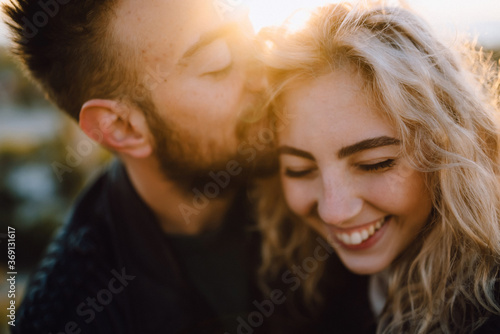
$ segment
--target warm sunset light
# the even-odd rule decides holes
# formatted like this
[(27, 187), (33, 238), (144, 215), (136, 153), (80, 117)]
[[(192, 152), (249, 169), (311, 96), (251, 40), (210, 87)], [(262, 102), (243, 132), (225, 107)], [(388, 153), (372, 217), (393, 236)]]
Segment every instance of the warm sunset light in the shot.
[[(472, 2), (468, 0), (405, 0), (406, 3), (432, 25), (437, 32), (451, 39), (458, 34), (464, 33), (469, 35), (472, 39), (477, 36), (480, 43), (489, 48), (500, 48), (500, 0), (479, 0)], [(298, 11), (298, 22), (292, 21), (287, 22), (292, 29), (300, 27), (300, 23), (307, 18), (300, 9), (308, 10), (331, 3), (338, 3), (342, 0), (223, 0), (225, 1), (236, 1), (243, 4), (249, 8), (251, 20), (256, 32), (266, 26), (279, 25), (292, 15)], [(387, 4), (397, 4), (398, 0), (387, 0)], [(343, 0), (347, 2), (354, 2), (347, 0)]]
[[(423, 16), (439, 32), (447, 33), (452, 37), (458, 32), (464, 32), (470, 34), (472, 38), (478, 36), (480, 43), (489, 48), (500, 48), (500, 0), (478, 0), (474, 1), (466, 0), (406, 0), (410, 7)], [(280, 25), (292, 14), (301, 9), (310, 9), (331, 3), (338, 3), (342, 0), (222, 0), (208, 0), (231, 7), (242, 4), (250, 10), (250, 18), (257, 33), (263, 27), (273, 25)], [(0, 14), (0, 46), (7, 42), (7, 35), (2, 16)], [(292, 28), (300, 28), (300, 22), (308, 18), (300, 11), (300, 15), (296, 15), (299, 22), (288, 22)], [(388, 3), (397, 3), (397, 0), (387, 0)], [(0, 0), (0, 4), (10, 1), (8, 0)]]
[[(281, 1), (271, 0), (248, 0), (244, 2), (250, 11), (250, 18), (254, 26), (256, 33), (265, 26), (280, 25), (291, 15), (297, 11), (302, 9), (309, 10), (319, 6), (325, 5), (329, 3), (339, 2), (340, 1), (324, 0), (308, 0), (307, 2), (302, 0), (285, 0)], [(307, 19), (306, 11), (300, 11), (289, 23), (292, 29), (298, 29)]]

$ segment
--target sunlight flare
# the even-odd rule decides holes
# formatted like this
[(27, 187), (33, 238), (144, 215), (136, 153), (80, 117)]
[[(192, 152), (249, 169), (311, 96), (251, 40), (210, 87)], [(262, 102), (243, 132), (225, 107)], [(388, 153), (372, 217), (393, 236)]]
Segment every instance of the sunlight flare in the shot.
[(332, 3), (337, 3), (340, 1), (324, 0), (309, 0), (306, 4), (304, 0), (248, 0), (244, 3), (249, 9), (250, 18), (256, 32), (260, 31), (263, 27), (280, 25), (286, 21), (293, 13), (295, 15), (286, 22), (292, 30), (298, 30), (306, 22), (312, 9), (319, 6), (323, 6)]

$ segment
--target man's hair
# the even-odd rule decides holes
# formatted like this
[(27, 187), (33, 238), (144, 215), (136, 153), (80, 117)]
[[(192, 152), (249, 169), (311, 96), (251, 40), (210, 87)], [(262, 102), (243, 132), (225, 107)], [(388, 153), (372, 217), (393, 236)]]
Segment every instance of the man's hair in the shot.
[(7, 23), (10, 28), (14, 45), (14, 53), (18, 56), (30, 75), (40, 86), (57, 106), (74, 118), (78, 120), (80, 109), (86, 101), (96, 98), (120, 100), (125, 96), (129, 96), (137, 86), (137, 75), (132, 50), (124, 46), (114, 35), (113, 23), (116, 18), (113, 11), (120, 0), (87, 0), (83, 1), (67, 0), (13, 0), (2, 7), (7, 17)]
[[(410, 332), (419, 333), (438, 331), (451, 332), (470, 332), (483, 323), (488, 315), (500, 312), (494, 289), (499, 272), (500, 246), (500, 187), (498, 69), (481, 60), (481, 54), (470, 47), (464, 48), (462, 58), (439, 42), (432, 34), (424, 22), (408, 10), (367, 4), (354, 6), (339, 4), (318, 9), (303, 30), (288, 33), (285, 28), (270, 30), (265, 44), (272, 45), (268, 57), (264, 57), (273, 89), (275, 112), (283, 108), (282, 94), (295, 83), (310, 80), (332, 72), (354, 68), (364, 80), (364, 89), (373, 104), (394, 127), (398, 133), (404, 155), (410, 159), (415, 170), (424, 172), (433, 203), (433, 211), (426, 229), (390, 268), (388, 299), (379, 321), (379, 332), (388, 333)], [(281, 267), (290, 267), (312, 254), (316, 242), (311, 228), (288, 211), (277, 177), (276, 184), (263, 185), (260, 207), (260, 223), (263, 234), (263, 265), (261, 275), (274, 277)], [(309, 275), (302, 285), (306, 300), (315, 301), (316, 283), (321, 275), (321, 268)]]

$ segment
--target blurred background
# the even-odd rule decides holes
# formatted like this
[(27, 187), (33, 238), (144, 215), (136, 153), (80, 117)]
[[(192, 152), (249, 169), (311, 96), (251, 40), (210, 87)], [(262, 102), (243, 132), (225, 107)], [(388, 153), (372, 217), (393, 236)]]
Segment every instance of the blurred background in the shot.
[[(7, 266), (7, 226), (15, 227), (16, 233), (17, 306), (21, 301), (24, 287), (29, 276), (36, 266), (49, 242), (68, 214), (72, 203), (82, 187), (91, 180), (110, 157), (108, 153), (89, 142), (73, 121), (57, 110), (46, 100), (40, 90), (25, 77), (9, 52), (8, 32), (0, 15), (0, 334), (7, 333), (7, 309), (8, 303), (6, 278)], [(407, 0), (408, 4), (419, 13), (441, 34), (451, 43), (460, 35), (466, 34), (471, 40), (477, 38), (478, 45), (492, 52), (497, 62), (500, 56), (500, 1), (496, 0)], [(294, 11), (304, 5), (305, 0), (244, 0), (244, 4), (250, 8), (250, 17), (257, 31), (264, 26), (278, 24)], [(332, 1), (316, 0), (307, 0), (308, 6), (321, 5)]]

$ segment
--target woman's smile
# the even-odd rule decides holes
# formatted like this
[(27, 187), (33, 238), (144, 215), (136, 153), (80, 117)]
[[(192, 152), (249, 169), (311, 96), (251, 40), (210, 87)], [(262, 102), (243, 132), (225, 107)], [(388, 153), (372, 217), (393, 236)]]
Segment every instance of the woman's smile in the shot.
[(383, 232), (382, 228), (389, 222), (390, 216), (386, 216), (370, 223), (364, 224), (363, 225), (351, 228), (342, 228), (326, 225), (326, 229), (329, 236), (342, 247), (353, 250), (360, 249), (365, 249), (373, 245), (380, 237)]

